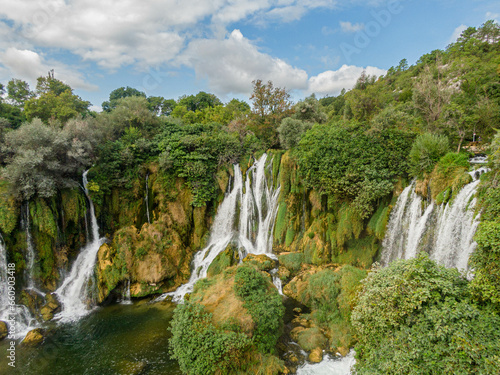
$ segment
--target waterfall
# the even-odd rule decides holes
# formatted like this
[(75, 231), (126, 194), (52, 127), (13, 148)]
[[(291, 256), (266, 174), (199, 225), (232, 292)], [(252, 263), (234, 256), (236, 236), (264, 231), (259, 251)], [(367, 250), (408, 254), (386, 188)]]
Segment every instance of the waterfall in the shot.
[(88, 181), (87, 176), (88, 171), (83, 172), (83, 183), (85, 194), (89, 202), (89, 206), (91, 225), (91, 240), (81, 250), (72, 266), (71, 271), (62, 284), (55, 292), (57, 294), (62, 305), (62, 311), (56, 317), (63, 321), (73, 321), (87, 314), (88, 310), (88, 295), (87, 291), (88, 283), (93, 274), (98, 250), (106, 238), (99, 238), (99, 231), (93, 203), (88, 193), (87, 186)]
[(278, 273), (278, 269), (276, 268), (275, 268), (271, 270), (270, 273), (272, 277), (273, 283), (278, 291), (280, 295), (283, 295), (282, 282), (277, 273)]
[[(164, 295), (159, 298), (162, 299), (169, 295), (177, 302), (182, 300), (185, 294), (191, 292), (196, 281), (207, 276), (207, 270), (214, 259), (232, 243), (238, 246), (241, 259), (248, 254), (265, 254), (274, 258), (272, 251), (272, 233), (277, 212), (277, 202), (280, 188), (274, 189), (272, 181), (268, 181), (265, 174), (272, 175), (271, 171), (272, 163), (266, 163), (267, 155), (266, 153), (247, 170), (244, 190), (242, 171), (238, 165), (234, 165), (234, 177), (218, 210), (211, 230), (209, 242), (206, 247), (195, 254), (192, 264), (192, 273), (188, 283), (181, 286), (175, 291)], [(237, 214), (238, 205), (240, 209), (239, 217)]]
[(26, 220), (24, 224), (26, 233), (26, 250), (27, 248), (26, 261), (27, 266), (26, 269), (26, 289), (31, 290), (42, 296), (45, 296), (45, 293), (41, 291), (36, 287), (34, 277), (35, 266), (35, 262), (36, 258), (32, 240), (30, 222), (30, 218), (29, 201), (26, 204)]
[[(15, 277), (15, 270), (8, 267), (7, 258), (7, 250), (2, 238), (0, 235), (0, 320), (6, 322), (8, 325), (15, 324), (15, 329), (13, 335), (15, 339), (21, 339), (32, 329), (38, 327), (36, 320), (31, 315), (27, 307), (26, 306), (17, 304), (11, 305), (11, 300), (9, 299), (9, 295), (15, 295), (13, 291), (9, 290), (9, 286), (15, 286), (15, 282), (8, 282), (10, 281), (9, 277)], [(14, 311), (11, 310), (11, 306), (14, 306)]]
[(151, 224), (149, 208), (149, 188), (148, 184), (149, 174), (146, 175), (145, 184), (145, 201), (147, 220), (150, 225)]
[(423, 202), (421, 197), (415, 191), (415, 181), (403, 191), (397, 201), (388, 223), (386, 235), (382, 243), (381, 264), (386, 266), (395, 259), (406, 259), (413, 258), (420, 251), (429, 252), (430, 258), (447, 267), (454, 267), (466, 271), (469, 257), (476, 246), (473, 237), (479, 223), (479, 215), (474, 215), (476, 200), (474, 196), (479, 182), (478, 177), (488, 169), (483, 167), (470, 173), (474, 180), (463, 187), (453, 200), (445, 205), (438, 206), (433, 203), (428, 204)]
[(128, 279), (126, 285), (123, 292), (122, 299), (120, 303), (123, 304), (127, 305), (132, 304), (131, 298), (130, 283), (130, 279)]
[(9, 304), (8, 293), (8, 270), (7, 261), (6, 246), (5, 246), (2, 238), (0, 236), (0, 320), (4, 320), (4, 314), (6, 311)]

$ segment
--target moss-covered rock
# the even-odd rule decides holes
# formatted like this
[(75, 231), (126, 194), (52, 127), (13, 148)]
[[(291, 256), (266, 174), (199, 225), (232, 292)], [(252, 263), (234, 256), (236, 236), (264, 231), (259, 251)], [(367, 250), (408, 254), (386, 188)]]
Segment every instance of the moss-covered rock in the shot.
[(350, 321), (351, 310), (354, 304), (355, 292), (360, 282), (366, 275), (366, 271), (350, 266), (340, 266), (329, 265), (319, 267), (309, 266), (304, 269), (285, 286), (283, 290), (284, 294), (296, 300), (311, 309), (310, 314), (303, 314), (294, 320), (295, 327), (292, 331), (292, 335), (304, 350), (310, 351), (318, 347), (334, 352), (340, 351), (344, 352), (350, 348), (354, 342)]
[(28, 332), (28, 333), (23, 340), (21, 344), (25, 346), (34, 347), (40, 345), (44, 340), (45, 331), (44, 330), (40, 328), (36, 328)]
[(46, 302), (45, 305), (41, 306), (40, 313), (44, 321), (48, 321), (52, 319), (53, 319), (54, 315), (61, 311), (61, 305), (59, 301), (57, 299), (56, 295), (52, 293), (45, 295)]
[(247, 263), (252, 264), (262, 271), (269, 271), (277, 267), (277, 261), (263, 254), (258, 255), (252, 254), (248, 254), (243, 260), (244, 263)]
[(207, 272), (207, 276), (210, 277), (215, 276), (223, 272), (227, 268), (237, 264), (239, 257), (238, 250), (233, 244), (229, 244), (225, 250), (218, 254), (208, 268)]
[(6, 337), (8, 336), (8, 327), (5, 321), (0, 321), (0, 340), (2, 340)]

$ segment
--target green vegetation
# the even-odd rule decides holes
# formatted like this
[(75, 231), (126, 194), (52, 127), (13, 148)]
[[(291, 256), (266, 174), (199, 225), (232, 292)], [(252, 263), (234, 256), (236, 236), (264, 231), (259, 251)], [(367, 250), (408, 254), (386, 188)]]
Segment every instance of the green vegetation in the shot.
[(424, 173), (430, 173), (439, 159), (447, 153), (449, 149), (448, 140), (445, 136), (435, 135), (428, 132), (417, 137), (411, 149), (409, 156), (411, 163), (411, 172), (414, 177), (422, 177)]
[(357, 333), (358, 343), (356, 350), (357, 356), (356, 371), (360, 374), (386, 374), (497, 373), (500, 369), (498, 358), (500, 354), (500, 317), (485, 306), (478, 305), (471, 297), (468, 287), (468, 282), (454, 269), (447, 269), (436, 264), (422, 253), (414, 259), (396, 261), (386, 268), (373, 270), (363, 282), (357, 303), (352, 314), (352, 321)]
[(255, 324), (254, 334), (252, 339), (259, 352), (266, 353), (273, 353), (278, 339), (281, 334), (281, 326), (284, 313), (284, 308), (279, 294), (275, 288), (268, 282), (260, 272), (249, 266), (241, 266), (236, 271), (234, 287), (236, 295), (244, 301), (244, 306), (248, 311), (252, 317)]
[(211, 322), (212, 314), (206, 312), (202, 305), (188, 302), (177, 306), (173, 316), (171, 329), (172, 335), (170, 342), (172, 357), (178, 360), (181, 369), (184, 373), (193, 375), (204, 374), (228, 374), (240, 368), (252, 341), (244, 333), (240, 332), (233, 326), (222, 327), (218, 328)]
[(329, 197), (329, 202), (350, 202), (356, 215), (362, 218), (370, 216), (373, 211), (376, 202), (391, 193), (398, 176), (403, 175), (408, 172), (408, 155), (413, 137), (412, 133), (396, 130), (386, 130), (369, 135), (361, 126), (345, 126), (339, 125), (316, 125), (303, 137), (296, 151), (298, 160), (299, 170), (306, 186), (314, 189)]
[(326, 348), (330, 351), (346, 354), (355, 341), (351, 324), (351, 312), (359, 282), (366, 276), (367, 272), (348, 265), (337, 269), (329, 268), (310, 269), (301, 274), (284, 288), (286, 293), (311, 309), (311, 313), (300, 315), (309, 321), (309, 328), (299, 331), (297, 335), (298, 342), (302, 348), (309, 351), (318, 348)]
[(478, 245), (471, 257), (469, 261), (470, 266), (474, 271), (474, 279), (470, 282), (473, 295), (483, 303), (488, 304), (492, 303), (497, 313), (500, 313), (500, 186), (499, 181), (500, 165), (498, 162), (498, 149), (500, 145), (500, 134), (496, 134), (491, 147), (492, 157), (490, 164), (492, 171), (483, 177), (482, 185), (479, 190), (479, 198), (478, 207), (482, 210), (481, 222), (475, 237)]
[(188, 303), (177, 305), (172, 322), (170, 346), (174, 357), (179, 361), (182, 371), (188, 374), (235, 374), (256, 373), (277, 374), (284, 369), (282, 362), (274, 356), (277, 340), (280, 336), (284, 309), (281, 298), (272, 284), (262, 272), (247, 264), (229, 268), (214, 278), (202, 279), (196, 284)]

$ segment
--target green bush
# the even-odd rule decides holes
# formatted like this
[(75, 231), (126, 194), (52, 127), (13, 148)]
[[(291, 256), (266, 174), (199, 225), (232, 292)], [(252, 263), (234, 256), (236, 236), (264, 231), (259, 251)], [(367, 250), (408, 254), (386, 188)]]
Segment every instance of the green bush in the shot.
[(299, 270), (304, 262), (305, 261), (303, 253), (289, 253), (285, 254), (279, 255), (279, 262), (286, 268), (291, 271), (295, 272)]
[(447, 137), (428, 133), (418, 135), (413, 144), (409, 155), (411, 166), (411, 172), (413, 176), (421, 178), (424, 173), (431, 173), (435, 165), (443, 155), (447, 153), (449, 149), (449, 142)]
[(491, 221), (483, 221), (480, 225), (475, 237), (478, 245), (471, 257), (469, 261), (470, 266), (474, 271), (475, 276), (471, 283), (471, 287), (472, 291), (477, 298), (482, 301), (490, 301), (495, 304), (498, 311), (500, 312), (500, 223)]
[(212, 322), (212, 314), (206, 312), (203, 305), (187, 302), (176, 306), (171, 325), (172, 337), (170, 341), (170, 346), (172, 357), (178, 360), (181, 370), (185, 373), (191, 375), (208, 374), (226, 374), (239, 369), (244, 362), (245, 353), (249, 350), (252, 341), (243, 333), (238, 331), (237, 325), (227, 326), (223, 328), (216, 327)]
[(234, 290), (236, 295), (242, 299), (255, 324), (253, 337), (253, 341), (260, 353), (273, 353), (281, 333), (283, 314), (284, 316), (284, 308), (281, 297), (278, 292), (266, 279), (262, 273), (249, 266), (239, 266), (236, 272)]
[(489, 310), (480, 307), (471, 302), (467, 282), (456, 269), (447, 269), (430, 260), (424, 252), (413, 259), (395, 261), (385, 269), (376, 269), (363, 281), (357, 304), (352, 314), (352, 322), (357, 332), (359, 343), (356, 349), (356, 370), (358, 374), (469, 374), (476, 373), (491, 374), (500, 372), (500, 317)]

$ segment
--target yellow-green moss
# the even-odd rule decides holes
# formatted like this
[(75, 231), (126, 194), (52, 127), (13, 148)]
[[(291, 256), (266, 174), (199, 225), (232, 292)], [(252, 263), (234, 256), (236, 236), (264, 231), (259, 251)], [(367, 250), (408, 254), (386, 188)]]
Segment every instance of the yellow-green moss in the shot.
[(37, 230), (50, 236), (51, 238), (56, 239), (57, 237), (57, 213), (56, 209), (52, 210), (48, 203), (49, 201), (51, 206), (54, 206), (54, 199), (47, 200), (42, 198), (37, 198), (30, 202), (29, 208), (30, 214), (32, 220), (32, 224)]
[(8, 191), (8, 184), (4, 181), (0, 181), (0, 230), (4, 235), (8, 235), (14, 230), (17, 225), (19, 214), (19, 206), (14, 197)]
[(279, 205), (276, 220), (274, 230), (274, 238), (279, 244), (283, 244), (284, 238), (286, 231), (287, 221), (286, 223), (287, 211), (287, 207), (286, 203), (283, 201), (279, 203)]

